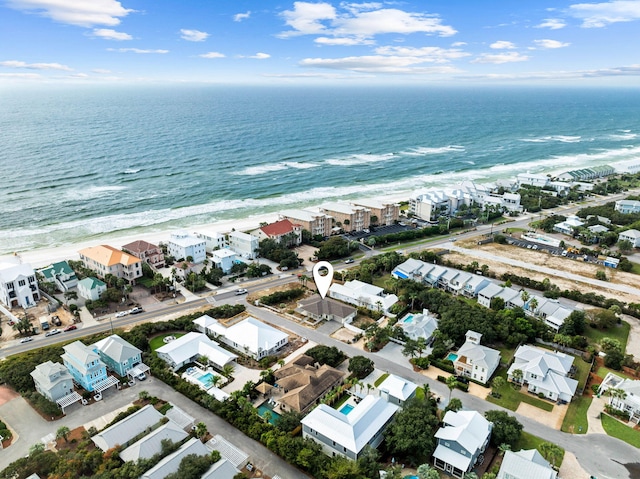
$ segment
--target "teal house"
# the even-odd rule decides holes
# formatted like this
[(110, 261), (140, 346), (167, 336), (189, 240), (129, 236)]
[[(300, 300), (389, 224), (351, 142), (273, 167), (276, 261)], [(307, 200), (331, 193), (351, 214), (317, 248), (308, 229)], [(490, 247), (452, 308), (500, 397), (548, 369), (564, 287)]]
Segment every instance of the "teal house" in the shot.
[(74, 382), (89, 392), (100, 391), (105, 389), (101, 386), (107, 382), (107, 371), (105, 365), (98, 354), (78, 340), (67, 345), (63, 346), (64, 352), (61, 357), (65, 366), (73, 378)]
[[(100, 357), (108, 369), (122, 377), (126, 377), (129, 372), (138, 366), (142, 365), (141, 351), (137, 348), (117, 335), (114, 334), (94, 344), (93, 349)], [(148, 368), (139, 368), (143, 370)]]
[(60, 261), (38, 271), (46, 282), (54, 284), (60, 291), (65, 292), (72, 288), (77, 286), (78, 280), (74, 271), (70, 266), (67, 261)]

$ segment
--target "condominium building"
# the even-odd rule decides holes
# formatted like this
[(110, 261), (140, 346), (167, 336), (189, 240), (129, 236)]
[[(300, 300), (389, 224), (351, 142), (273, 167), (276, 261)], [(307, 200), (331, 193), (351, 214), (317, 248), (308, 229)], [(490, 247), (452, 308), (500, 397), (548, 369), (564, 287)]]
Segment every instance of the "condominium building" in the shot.
[(143, 275), (142, 268), (142, 260), (133, 255), (124, 252), (107, 245), (98, 245), (100, 246), (91, 247), (80, 250), (79, 253), (81, 259), (86, 268), (93, 270), (99, 277), (103, 278), (108, 274), (133, 282)]
[(335, 219), (336, 224), (341, 223), (344, 230), (358, 232), (369, 228), (370, 222), (371, 210), (362, 206), (357, 206), (340, 203), (328, 203), (321, 206), (320, 210), (324, 213), (331, 216)]
[(279, 214), (281, 219), (286, 219), (293, 223), (298, 224), (305, 230), (309, 232), (313, 236), (318, 236), (327, 237), (331, 235), (333, 222), (333, 218), (330, 216), (324, 213), (301, 209), (292, 209), (283, 211)]
[(371, 218), (376, 217), (377, 221), (372, 221), (370, 222), (379, 225), (393, 225), (399, 220), (400, 206), (398, 203), (387, 201), (380, 201), (372, 199), (366, 199), (364, 200), (359, 200), (353, 203), (354, 205), (368, 208), (371, 212)]
[(169, 254), (177, 260), (185, 260), (189, 257), (191, 257), (193, 263), (198, 264), (203, 262), (206, 258), (206, 241), (194, 235), (189, 234), (185, 232), (176, 232), (171, 234), (171, 236), (167, 244)]

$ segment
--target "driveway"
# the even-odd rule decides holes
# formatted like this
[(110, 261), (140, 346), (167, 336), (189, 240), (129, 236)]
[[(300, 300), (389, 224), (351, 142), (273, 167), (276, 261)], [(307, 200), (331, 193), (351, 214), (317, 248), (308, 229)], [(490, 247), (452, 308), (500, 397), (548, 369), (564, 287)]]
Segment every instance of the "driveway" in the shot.
[(283, 479), (298, 479), (307, 476), (270, 451), (260, 443), (251, 439), (225, 421), (169, 387), (157, 378), (149, 377), (145, 382), (137, 382), (135, 386), (120, 391), (110, 390), (105, 393), (102, 401), (87, 406), (75, 405), (69, 408), (67, 416), (53, 422), (46, 421), (30, 407), (22, 397), (18, 396), (0, 406), (0, 418), (10, 418), (9, 423), (18, 435), (18, 440), (0, 454), (0, 470), (19, 458), (28, 454), (29, 448), (50, 433), (55, 433), (59, 427), (64, 426), (74, 429), (97, 420), (104, 416), (111, 416), (114, 410), (125, 407), (137, 399), (140, 392), (144, 390), (153, 396), (169, 401), (195, 418), (197, 422), (204, 422), (210, 432), (220, 435), (250, 455), (250, 461), (266, 474), (271, 476), (278, 475)]

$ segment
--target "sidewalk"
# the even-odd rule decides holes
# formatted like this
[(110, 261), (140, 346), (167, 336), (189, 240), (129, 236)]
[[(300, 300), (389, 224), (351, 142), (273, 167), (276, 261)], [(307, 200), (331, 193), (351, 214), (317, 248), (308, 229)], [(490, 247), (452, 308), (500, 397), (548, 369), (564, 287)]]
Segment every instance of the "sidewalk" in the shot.
[(600, 415), (604, 408), (606, 401), (601, 397), (594, 396), (592, 401), (587, 411), (588, 429), (587, 434), (606, 434), (601, 422)]

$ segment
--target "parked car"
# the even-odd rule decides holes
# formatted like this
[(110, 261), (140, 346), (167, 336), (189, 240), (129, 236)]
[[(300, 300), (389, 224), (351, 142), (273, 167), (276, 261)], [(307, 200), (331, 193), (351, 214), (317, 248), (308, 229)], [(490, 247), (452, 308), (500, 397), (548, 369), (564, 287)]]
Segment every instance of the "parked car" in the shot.
[(31, 337), (25, 337), (20, 340), (20, 343), (25, 343), (33, 341), (33, 338)]
[(141, 381), (146, 379), (146, 374), (142, 372), (135, 376), (136, 378), (137, 379)]
[(67, 332), (68, 331), (76, 330), (77, 328), (77, 326), (75, 325), (70, 325), (66, 327), (63, 331)]
[(56, 328), (56, 329), (51, 330), (46, 333), (45, 336), (46, 337), (52, 336), (58, 334), (59, 334), (62, 332), (61, 330)]
[(140, 307), (135, 307), (130, 310), (129, 309), (129, 314), (137, 314), (143, 312), (143, 309)]
[(62, 323), (60, 319), (57, 315), (53, 315), (55, 316), (52, 316), (52, 320), (53, 324), (57, 326), (61, 326)]
[(350, 258), (349, 258), (345, 260), (345, 264), (350, 264), (354, 263), (354, 259)]
[(240, 295), (247, 294), (248, 292), (248, 290), (243, 288), (239, 289), (238, 288), (235, 292), (235, 295)]
[(129, 312), (127, 311), (122, 311), (115, 314), (116, 319), (117, 318), (123, 317), (129, 314)]

